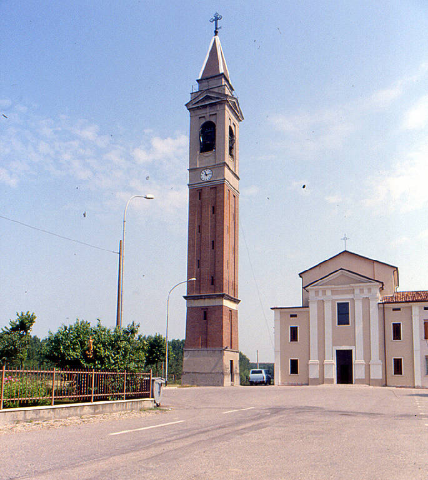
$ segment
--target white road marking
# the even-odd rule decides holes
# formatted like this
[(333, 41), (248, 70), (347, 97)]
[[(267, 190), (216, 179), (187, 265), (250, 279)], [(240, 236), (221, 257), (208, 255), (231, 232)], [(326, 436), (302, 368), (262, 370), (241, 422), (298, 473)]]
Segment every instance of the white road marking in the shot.
[(232, 413), (242, 411), (250, 410), (256, 408), (254, 407), (250, 407), (246, 408), (238, 409), (222, 412), (224, 414)]
[(179, 420), (181, 421), (170, 422), (168, 423), (151, 426), (138, 428), (136, 429), (126, 430), (118, 432), (111, 433), (109, 434), (110, 436), (123, 434), (137, 431), (141, 431), (151, 429), (167, 426), (184, 422), (184, 420)]

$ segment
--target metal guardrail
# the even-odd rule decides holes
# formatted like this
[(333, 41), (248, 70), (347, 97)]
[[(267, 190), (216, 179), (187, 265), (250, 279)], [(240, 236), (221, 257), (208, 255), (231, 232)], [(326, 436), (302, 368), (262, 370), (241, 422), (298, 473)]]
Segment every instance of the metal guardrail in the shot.
[(75, 401), (92, 402), (103, 400), (111, 400), (145, 398), (152, 398), (152, 371), (136, 373), (132, 372), (112, 372), (89, 370), (30, 370), (8, 369), (4, 365), (1, 372), (0, 409), (37, 404), (42, 405), (53, 405), (57, 403), (71, 403)]

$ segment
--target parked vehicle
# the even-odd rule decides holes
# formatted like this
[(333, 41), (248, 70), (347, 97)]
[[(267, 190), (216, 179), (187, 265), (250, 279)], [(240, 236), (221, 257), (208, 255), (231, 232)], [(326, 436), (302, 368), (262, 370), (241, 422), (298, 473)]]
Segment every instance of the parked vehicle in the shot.
[(261, 384), (270, 385), (271, 383), (272, 378), (268, 370), (258, 369), (251, 369), (249, 377), (249, 381), (250, 385)]

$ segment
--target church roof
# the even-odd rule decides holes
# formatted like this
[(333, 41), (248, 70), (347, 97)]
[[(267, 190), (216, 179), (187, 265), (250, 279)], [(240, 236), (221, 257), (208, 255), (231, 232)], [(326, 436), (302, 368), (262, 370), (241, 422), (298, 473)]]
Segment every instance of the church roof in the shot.
[(348, 250), (343, 250), (343, 251), (331, 257), (330, 258), (319, 263), (314, 266), (299, 273), (299, 276), (323, 264), (339, 256), (344, 255), (349, 255), (376, 262), (393, 268), (399, 270), (396, 266), (367, 257), (355, 253)]
[(206, 78), (222, 74), (224, 74), (227, 80), (230, 82), (229, 74), (219, 38), (216, 34), (212, 39), (203, 65), (200, 73), (199, 78), (200, 79)]
[(383, 296), (380, 303), (395, 303), (418, 302), (428, 302), (428, 291), (405, 291), (401, 292), (395, 292), (393, 295)]

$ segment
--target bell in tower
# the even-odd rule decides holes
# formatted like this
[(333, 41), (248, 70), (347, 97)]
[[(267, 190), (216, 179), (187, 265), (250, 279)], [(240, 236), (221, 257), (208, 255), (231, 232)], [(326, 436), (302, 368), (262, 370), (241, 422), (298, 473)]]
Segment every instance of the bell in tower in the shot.
[(186, 298), (187, 305), (186, 335), (183, 364), (182, 384), (222, 386), (239, 384), (238, 307), (238, 246), (239, 220), (239, 123), (244, 119), (232, 86), (218, 33), (221, 16), (216, 13), (211, 21), (215, 23), (215, 31), (198, 79), (198, 90), (192, 94), (186, 106), (190, 113), (189, 170), (188, 270), (188, 278), (197, 278), (189, 283)]

